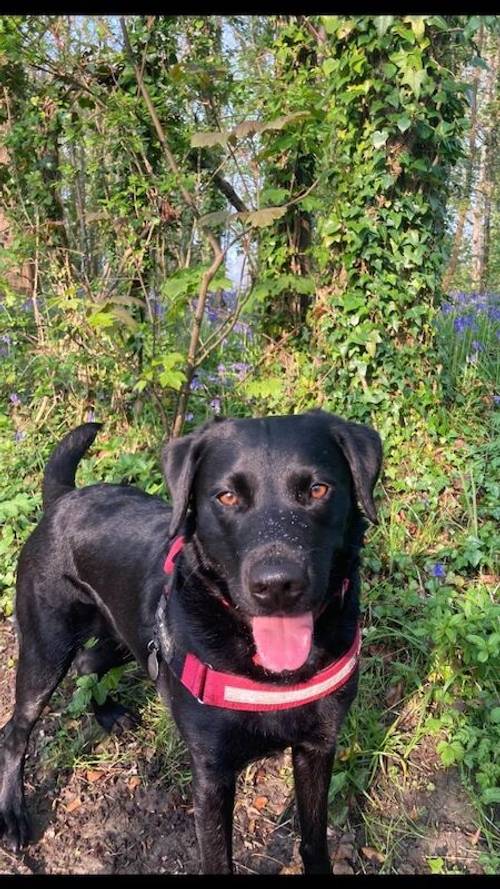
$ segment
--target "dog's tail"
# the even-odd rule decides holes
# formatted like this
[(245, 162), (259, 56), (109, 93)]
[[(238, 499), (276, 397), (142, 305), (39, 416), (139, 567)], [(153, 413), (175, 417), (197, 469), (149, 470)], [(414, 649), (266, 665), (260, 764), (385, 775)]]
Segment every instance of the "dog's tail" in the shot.
[(43, 508), (46, 509), (60, 497), (75, 488), (75, 477), (78, 464), (81, 459), (94, 440), (103, 423), (89, 422), (79, 426), (64, 437), (51, 456), (45, 468), (42, 489)]

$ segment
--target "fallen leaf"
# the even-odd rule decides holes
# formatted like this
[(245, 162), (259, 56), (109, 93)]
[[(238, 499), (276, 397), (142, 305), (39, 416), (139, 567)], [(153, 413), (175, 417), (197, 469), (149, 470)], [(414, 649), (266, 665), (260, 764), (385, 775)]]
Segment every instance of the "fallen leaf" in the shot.
[(385, 861), (385, 855), (379, 852), (371, 847), (362, 847), (361, 851), (366, 858), (371, 861), (375, 861), (381, 864)]
[(280, 870), (279, 874), (298, 874), (302, 873), (302, 869), (301, 865), (291, 865), (285, 866)]
[(254, 807), (260, 811), (261, 810), (266, 806), (268, 802), (268, 798), (264, 796), (260, 796), (255, 799), (253, 803)]
[(129, 789), (134, 790), (141, 784), (141, 778), (137, 776), (132, 776), (128, 782), (128, 785)]
[(106, 772), (102, 770), (94, 770), (90, 769), (86, 771), (86, 778), (90, 783), (94, 783), (100, 780), (105, 776)]
[(74, 797), (70, 802), (66, 804), (65, 809), (68, 814), (78, 809), (82, 804), (82, 800), (78, 797)]

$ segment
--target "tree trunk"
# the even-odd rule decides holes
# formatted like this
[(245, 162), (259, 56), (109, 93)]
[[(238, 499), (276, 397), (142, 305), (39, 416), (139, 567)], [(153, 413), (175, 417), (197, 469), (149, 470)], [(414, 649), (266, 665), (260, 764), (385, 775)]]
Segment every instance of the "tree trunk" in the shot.
[[(468, 145), (468, 153), (465, 164), (465, 178), (463, 188), (463, 196), (460, 204), (450, 260), (442, 284), (445, 293), (453, 282), (462, 246), (464, 232), (467, 213), (470, 208), (473, 178), (477, 157), (476, 147), (478, 123), (478, 91), (480, 75), (480, 69), (475, 67), (472, 77), (472, 85), (469, 138)], [(478, 54), (481, 55), (484, 42), (484, 30), (481, 25), (478, 43)]]
[(482, 247), (479, 263), (479, 284), (480, 292), (484, 292), (487, 288), (489, 267), (491, 232), (491, 224), (492, 202), (495, 184), (495, 169), (498, 129), (498, 115), (496, 114), (495, 103), (500, 62), (500, 48), (492, 45), (489, 61), (490, 65), (487, 104), (486, 108), (488, 124), (486, 128), (483, 173), (483, 177), (480, 184), (480, 192), (484, 201)]

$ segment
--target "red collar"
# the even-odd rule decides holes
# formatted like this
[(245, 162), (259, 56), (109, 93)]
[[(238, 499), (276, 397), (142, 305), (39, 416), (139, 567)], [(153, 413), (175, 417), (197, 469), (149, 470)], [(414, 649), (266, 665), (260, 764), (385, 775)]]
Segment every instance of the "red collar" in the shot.
[[(182, 683), (200, 703), (227, 709), (264, 712), (290, 709), (310, 703), (328, 695), (342, 687), (354, 673), (358, 666), (361, 643), (360, 630), (357, 626), (355, 637), (349, 649), (340, 659), (336, 660), (305, 682), (292, 685), (278, 685), (265, 682), (257, 682), (246, 677), (215, 670), (209, 665), (203, 663), (192, 653), (187, 653), (182, 658), (174, 657), (168, 664)], [(172, 542), (164, 563), (164, 570), (167, 575), (173, 575), (176, 557), (186, 543), (184, 537), (178, 536)], [(342, 597), (350, 584), (346, 577), (342, 584)]]

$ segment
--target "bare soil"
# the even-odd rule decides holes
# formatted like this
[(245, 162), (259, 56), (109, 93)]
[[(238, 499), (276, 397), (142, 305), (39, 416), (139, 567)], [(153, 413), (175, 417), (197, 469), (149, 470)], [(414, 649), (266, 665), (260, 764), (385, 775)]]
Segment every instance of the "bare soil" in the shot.
[[(166, 786), (154, 755), (137, 747), (137, 767), (115, 763), (110, 766), (99, 764), (93, 769), (76, 766), (56, 771), (43, 764), (43, 748), (68, 717), (48, 707), (34, 730), (25, 769), (27, 799), (34, 826), (34, 842), (17, 857), (0, 845), (0, 874), (81, 874), (198, 873), (198, 859), (190, 787)], [(392, 873), (430, 873), (427, 858), (443, 858), (447, 868), (470, 874), (482, 873), (478, 860), (481, 843), (467, 799), (453, 770), (442, 770), (432, 750), (420, 746), (409, 772), (417, 778), (401, 781), (381, 774), (365, 812), (371, 824), (380, 825), (380, 837), (392, 836)], [(293, 798), (289, 753), (251, 765), (240, 778), (235, 809), (234, 856), (238, 873), (301, 873), (298, 851), (298, 834)], [(387, 857), (367, 834), (362, 811), (355, 806), (349, 818), (350, 830), (329, 828), (329, 840), (335, 874), (378, 873)], [(14, 699), (15, 663), (17, 652), (13, 622), (5, 621), (0, 624), (0, 727), (9, 719)], [(133, 731), (113, 740), (118, 750), (134, 744)]]

